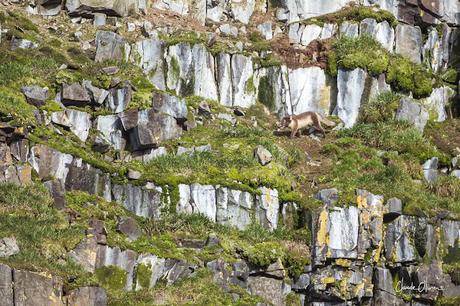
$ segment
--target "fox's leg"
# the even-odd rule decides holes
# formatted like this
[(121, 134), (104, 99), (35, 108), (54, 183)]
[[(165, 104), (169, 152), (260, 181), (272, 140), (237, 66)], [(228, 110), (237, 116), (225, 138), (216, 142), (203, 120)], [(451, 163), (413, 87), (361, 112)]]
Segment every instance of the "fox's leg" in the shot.
[(294, 120), (294, 122), (291, 134), (291, 138), (295, 138), (293, 137), (297, 134), (298, 130), (298, 124), (297, 120)]
[(322, 128), (321, 123), (321, 121), (319, 120), (315, 120), (314, 125), (315, 128), (322, 133), (324, 139), (326, 137), (325, 132), (326, 131)]
[(292, 130), (290, 138), (294, 138), (298, 131), (298, 129), (296, 128)]

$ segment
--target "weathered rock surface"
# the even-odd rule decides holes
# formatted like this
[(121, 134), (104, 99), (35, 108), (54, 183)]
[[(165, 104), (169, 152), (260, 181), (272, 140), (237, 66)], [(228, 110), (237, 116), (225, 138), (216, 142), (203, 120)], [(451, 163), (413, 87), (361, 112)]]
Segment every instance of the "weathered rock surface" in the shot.
[(20, 251), (15, 238), (13, 237), (7, 237), (0, 239), (0, 257), (9, 257), (16, 254)]
[(51, 114), (51, 121), (54, 123), (67, 128), (72, 132), (84, 143), (88, 137), (91, 126), (90, 114), (80, 111), (71, 109), (67, 109), (59, 112), (55, 112)]
[(98, 31), (96, 34), (96, 54), (95, 58), (96, 62), (101, 62), (105, 60), (115, 60), (122, 61), (127, 59), (129, 55), (130, 51), (130, 47), (126, 42), (123, 37), (113, 32), (103, 31)]
[(404, 98), (400, 100), (400, 105), (396, 113), (396, 120), (400, 120), (407, 121), (413, 124), (419, 131), (423, 132), (425, 126), (428, 120), (429, 116), (428, 112), (418, 103), (409, 99)]
[(28, 103), (33, 105), (37, 107), (44, 105), (49, 96), (49, 90), (36, 85), (31, 85), (33, 86), (25, 86), (21, 88), (21, 90), (25, 96)]

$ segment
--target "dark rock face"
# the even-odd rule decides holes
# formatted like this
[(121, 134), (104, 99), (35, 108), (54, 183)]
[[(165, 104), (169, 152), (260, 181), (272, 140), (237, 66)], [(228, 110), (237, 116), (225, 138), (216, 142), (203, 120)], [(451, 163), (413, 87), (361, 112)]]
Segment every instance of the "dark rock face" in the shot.
[(125, 235), (132, 241), (137, 240), (142, 233), (142, 232), (136, 220), (132, 218), (128, 217), (124, 218), (124, 217), (118, 221), (117, 226), (117, 230), (121, 233)]
[(84, 106), (89, 103), (91, 99), (87, 91), (81, 84), (75, 83), (73, 84), (63, 84), (62, 87), (62, 97), (61, 102), (66, 106)]
[(45, 182), (44, 183), (45, 187), (47, 188), (50, 194), (54, 201), (54, 207), (58, 209), (62, 209), (66, 207), (65, 192), (65, 191), (61, 183), (57, 181), (53, 180)]
[(138, 112), (138, 121), (136, 127), (128, 131), (129, 133), (130, 144), (135, 151), (155, 147), (159, 145), (161, 141), (180, 137), (182, 133), (182, 128), (179, 126), (174, 118), (166, 114), (156, 113), (153, 109), (149, 109)]
[(107, 305), (107, 294), (105, 289), (98, 287), (83, 287), (70, 291), (67, 297), (67, 301), (68, 305), (75, 305), (96, 306), (103, 306)]
[(59, 278), (48, 276), (43, 276), (37, 273), (25, 271), (14, 270), (13, 274), (14, 288), (14, 299), (15, 305), (42, 305), (46, 306), (65, 305), (62, 301), (62, 282)]
[(102, 196), (106, 199), (110, 199), (111, 182), (109, 173), (103, 173), (102, 171), (87, 164), (76, 158), (69, 166), (68, 171), (65, 182), (65, 190), (77, 190), (84, 191), (88, 193)]

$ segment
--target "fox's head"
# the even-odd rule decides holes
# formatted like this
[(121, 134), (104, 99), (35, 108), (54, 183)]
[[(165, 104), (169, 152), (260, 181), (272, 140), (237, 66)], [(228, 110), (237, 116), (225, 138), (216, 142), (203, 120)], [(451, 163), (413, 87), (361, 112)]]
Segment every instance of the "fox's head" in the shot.
[(292, 121), (292, 116), (285, 116), (287, 117), (283, 117), (280, 122), (277, 123), (279, 131), (281, 129), (288, 128)]

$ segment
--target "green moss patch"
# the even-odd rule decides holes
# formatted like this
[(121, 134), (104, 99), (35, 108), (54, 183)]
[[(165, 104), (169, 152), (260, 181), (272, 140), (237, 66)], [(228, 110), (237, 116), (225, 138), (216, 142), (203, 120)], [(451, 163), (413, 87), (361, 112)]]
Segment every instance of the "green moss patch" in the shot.
[(336, 12), (308, 19), (301, 22), (304, 24), (316, 24), (322, 26), (327, 23), (334, 23), (339, 25), (345, 21), (349, 21), (360, 22), (365, 19), (370, 18), (374, 19), (379, 22), (387, 21), (393, 28), (398, 24), (397, 20), (391, 12), (373, 7), (355, 5), (351, 5)]
[(371, 75), (376, 76), (385, 72), (388, 81), (394, 89), (404, 92), (412, 92), (415, 98), (419, 98), (428, 96), (432, 92), (435, 76), (423, 65), (413, 63), (407, 58), (389, 53), (383, 46), (368, 35), (362, 35), (357, 38), (352, 38), (344, 36), (335, 41), (333, 48), (328, 54), (328, 73), (334, 76), (337, 74), (337, 67), (348, 69), (352, 69), (361, 68), (367, 70)]
[(103, 267), (96, 269), (95, 274), (96, 278), (103, 287), (109, 291), (114, 290), (122, 290), (125, 288), (127, 280), (127, 275), (128, 273), (124, 270), (116, 266), (106, 266), (108, 267)]

